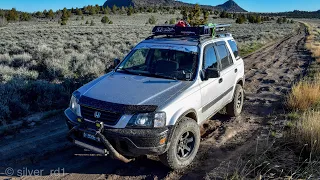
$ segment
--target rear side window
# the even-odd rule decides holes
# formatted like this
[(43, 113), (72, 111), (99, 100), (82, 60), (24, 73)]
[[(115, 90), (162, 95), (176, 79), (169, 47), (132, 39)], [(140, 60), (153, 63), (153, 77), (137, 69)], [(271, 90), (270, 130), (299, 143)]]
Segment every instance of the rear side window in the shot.
[(227, 69), (226, 68), (233, 64), (232, 59), (230, 56), (230, 54), (225, 45), (226, 44), (220, 44), (222, 45), (218, 45), (217, 44), (216, 49), (221, 61), (221, 70)]
[(211, 68), (217, 68), (218, 66), (218, 64), (216, 54), (214, 49), (213, 46), (208, 46), (205, 48), (204, 57), (204, 69)]
[(239, 53), (237, 45), (235, 41), (233, 40), (229, 40), (228, 42), (232, 50), (235, 57), (235, 58), (239, 57)]

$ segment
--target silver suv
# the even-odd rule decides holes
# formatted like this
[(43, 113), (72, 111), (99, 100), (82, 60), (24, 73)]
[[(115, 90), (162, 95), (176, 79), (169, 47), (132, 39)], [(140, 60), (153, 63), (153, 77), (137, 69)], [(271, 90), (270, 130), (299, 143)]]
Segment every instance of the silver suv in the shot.
[(170, 30), (158, 26), (155, 35), (148, 38), (140, 43), (126, 56), (122, 62), (115, 60), (116, 67), (113, 71), (83, 86), (73, 93), (69, 108), (64, 111), (67, 118), (67, 124), (70, 130), (68, 136), (69, 140), (80, 147), (127, 162), (133, 158), (143, 155), (158, 155), (163, 163), (173, 169), (180, 169), (190, 165), (197, 153), (200, 142), (200, 125), (226, 106), (227, 115), (237, 116), (241, 113), (244, 99), (244, 63), (238, 52), (236, 43), (230, 34), (215, 34), (215, 36), (177, 34), (158, 37), (156, 35), (162, 35)]

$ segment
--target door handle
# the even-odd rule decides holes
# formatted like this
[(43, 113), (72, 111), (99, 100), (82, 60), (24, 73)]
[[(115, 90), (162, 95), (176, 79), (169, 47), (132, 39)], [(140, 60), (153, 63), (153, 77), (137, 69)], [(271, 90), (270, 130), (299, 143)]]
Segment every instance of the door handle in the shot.
[(235, 69), (235, 73), (239, 72), (238, 71), (238, 69)]
[(219, 83), (222, 83), (223, 82), (223, 78), (220, 78), (219, 81)]

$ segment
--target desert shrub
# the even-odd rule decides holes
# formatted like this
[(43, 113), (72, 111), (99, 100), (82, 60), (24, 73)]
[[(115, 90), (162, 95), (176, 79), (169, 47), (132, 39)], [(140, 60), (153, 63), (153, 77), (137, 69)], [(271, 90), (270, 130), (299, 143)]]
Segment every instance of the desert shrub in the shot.
[(176, 24), (176, 21), (173, 17), (171, 20), (170, 18), (169, 24)]
[(11, 64), (12, 60), (11, 56), (8, 54), (0, 54), (0, 64), (9, 65)]
[(70, 64), (70, 70), (75, 73), (74, 74), (75, 78), (92, 78), (97, 77), (103, 74), (106, 68), (106, 65), (94, 55), (90, 53), (87, 54), (87, 55), (75, 53), (71, 55)]
[(67, 22), (65, 21), (61, 21), (61, 25), (67, 25)]
[(0, 119), (2, 119), (2, 121), (10, 119), (13, 119), (26, 115), (28, 111), (28, 105), (22, 102), (22, 98), (24, 96), (21, 94), (24, 86), (24, 84), (23, 80), (17, 79), (18, 80), (13, 80), (9, 82), (4, 84), (0, 83), (0, 94), (1, 98), (0, 99), (0, 108), (5, 111), (0, 112)]
[(23, 101), (30, 105), (30, 110), (34, 112), (39, 111), (45, 111), (55, 109), (63, 108), (67, 106), (68, 104), (70, 94), (62, 84), (57, 84), (51, 83), (47, 81), (41, 80), (36, 80), (38, 81), (28, 82), (25, 87), (25, 93)]
[(44, 60), (44, 65), (45, 63), (48, 78), (53, 79), (58, 78), (62, 78), (60, 79), (66, 78), (71, 76), (70, 73), (71, 73), (68, 68), (69, 66), (69, 61), (68, 61), (64, 59), (53, 58), (51, 59), (52, 58)]
[(259, 15), (252, 14), (248, 15), (248, 21), (251, 23), (261, 23), (262, 21), (261, 16)]
[(106, 16), (104, 16), (101, 20), (101, 22), (105, 24), (110, 22), (110, 19)]
[(88, 19), (85, 24), (89, 24), (89, 23)]
[(7, 25), (7, 21), (6, 18), (0, 16), (0, 27), (6, 26)]
[(83, 14), (82, 10), (81, 10), (77, 8), (76, 9), (76, 15), (82, 15)]
[(94, 26), (95, 24), (93, 20), (91, 20), (90, 26)]
[(27, 81), (15, 78), (6, 83), (0, 83), (0, 97), (1, 95), (0, 104), (0, 119), (3, 123), (5, 121), (8, 123), (12, 119), (20, 118), (33, 112), (45, 111), (55, 109), (60, 109), (68, 106), (69, 98), (70, 94), (76, 87), (68, 83), (60, 84), (51, 83), (47, 81), (42, 80), (32, 81)]
[(241, 24), (245, 23), (246, 21), (246, 17), (243, 15), (242, 15), (236, 19), (236, 23)]
[(156, 20), (157, 21), (154, 16), (152, 16), (148, 19), (148, 23), (151, 24), (156, 24)]
[(19, 67), (23, 66), (24, 67), (28, 67), (32, 66), (32, 64), (31, 60), (32, 56), (30, 54), (26, 53), (18, 55), (13, 55), (12, 58), (11, 66), (16, 67), (16, 68)]
[(29, 13), (23, 12), (20, 16), (20, 20), (23, 21), (27, 21), (31, 20), (31, 15)]
[(2, 81), (3, 80), (7, 81), (12, 79), (13, 77), (25, 79), (37, 79), (39, 74), (37, 71), (31, 71), (24, 67), (17, 68), (13, 68), (8, 66), (0, 65), (0, 77), (2, 77)]
[(320, 102), (320, 83), (318, 82), (300, 81), (292, 87), (292, 91), (288, 96), (287, 101), (288, 107), (294, 110), (306, 110), (315, 106), (319, 104)]
[(113, 21), (109, 21), (109, 24), (113, 24)]
[(134, 10), (132, 6), (130, 6), (127, 11), (127, 15), (130, 16), (134, 13)]

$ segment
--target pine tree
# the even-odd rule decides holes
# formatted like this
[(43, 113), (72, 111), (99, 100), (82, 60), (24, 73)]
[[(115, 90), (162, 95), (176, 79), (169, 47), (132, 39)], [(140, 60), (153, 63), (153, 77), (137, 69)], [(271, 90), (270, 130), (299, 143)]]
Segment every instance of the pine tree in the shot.
[(112, 13), (115, 14), (116, 14), (118, 9), (116, 5), (113, 5), (112, 9)]
[(54, 17), (54, 13), (52, 9), (50, 9), (47, 14), (47, 18), (49, 18), (53, 19)]
[(7, 21), (15, 21), (19, 20), (19, 16), (15, 8), (13, 8), (8, 12), (6, 17)]

